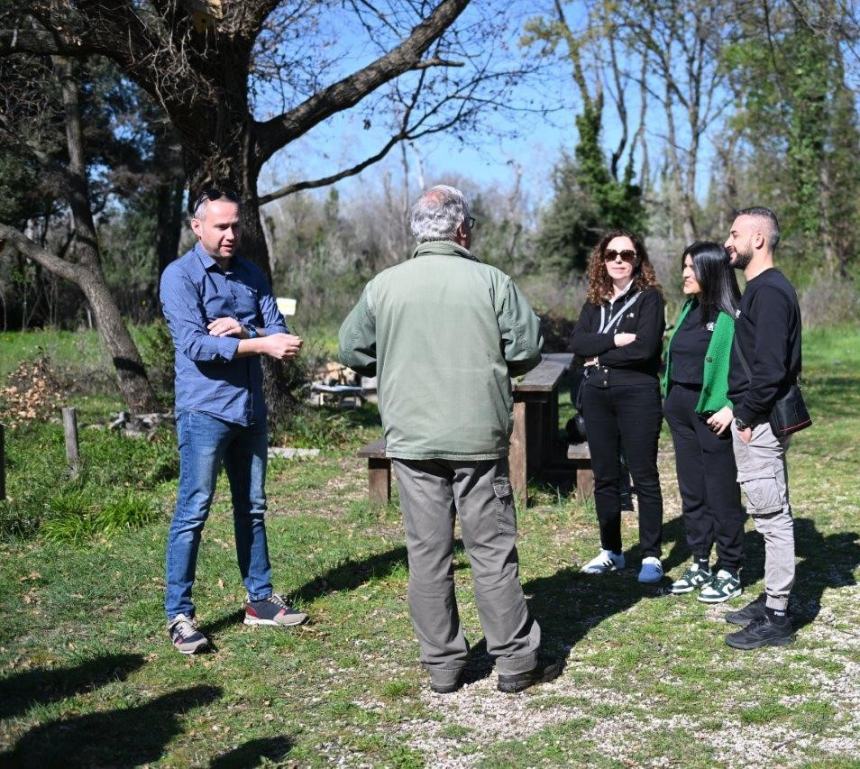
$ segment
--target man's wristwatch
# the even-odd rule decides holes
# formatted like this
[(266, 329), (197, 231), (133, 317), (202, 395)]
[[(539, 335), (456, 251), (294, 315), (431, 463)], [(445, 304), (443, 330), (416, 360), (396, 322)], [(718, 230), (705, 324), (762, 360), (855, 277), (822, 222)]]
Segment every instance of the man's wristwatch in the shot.
[(736, 417), (734, 421), (736, 427), (738, 431), (743, 431), (749, 429), (750, 425), (749, 425), (740, 418)]
[(252, 339), (257, 338), (259, 335), (256, 328), (252, 325), (244, 325), (243, 323), (243, 328), (247, 338)]

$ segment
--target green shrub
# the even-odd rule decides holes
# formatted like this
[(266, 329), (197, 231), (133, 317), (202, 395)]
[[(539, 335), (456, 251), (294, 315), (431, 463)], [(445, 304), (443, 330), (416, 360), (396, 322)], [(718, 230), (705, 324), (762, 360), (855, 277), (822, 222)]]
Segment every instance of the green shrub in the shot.
[(81, 472), (77, 478), (71, 478), (65, 460), (63, 430), (58, 424), (32, 423), (7, 431), (7, 500), (0, 504), (0, 539), (23, 539), (38, 535), (53, 541), (80, 543), (96, 536), (110, 536), (122, 530), (142, 526), (160, 516), (152, 495), (162, 483), (171, 481), (178, 476), (178, 459), (172, 430), (165, 428), (158, 430), (151, 441), (129, 438), (113, 432), (83, 429), (80, 434)]
[(816, 272), (812, 277), (811, 281), (799, 294), (803, 324), (807, 328), (836, 326), (847, 323), (856, 323), (860, 318), (860, 292), (855, 284), (849, 280)]
[(160, 512), (153, 500), (144, 495), (127, 493), (99, 502), (82, 491), (53, 498), (51, 513), (42, 525), (41, 534), (47, 541), (81, 544), (97, 536), (112, 536), (123, 531), (140, 527), (160, 518)]

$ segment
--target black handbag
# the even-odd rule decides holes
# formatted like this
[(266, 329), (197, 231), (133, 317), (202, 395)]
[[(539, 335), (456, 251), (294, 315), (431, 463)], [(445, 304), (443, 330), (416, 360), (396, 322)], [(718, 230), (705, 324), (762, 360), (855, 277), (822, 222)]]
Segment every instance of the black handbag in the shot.
[[(803, 398), (799, 385), (795, 382), (790, 385), (787, 391), (774, 402), (769, 418), (769, 423), (774, 434), (779, 438), (783, 438), (808, 427), (813, 423)], [(752, 378), (751, 371), (737, 341), (737, 337), (733, 337), (733, 346), (748, 378), (751, 382)]]
[(578, 371), (579, 376), (574, 375), (574, 382), (571, 393), (571, 399), (575, 409), (575, 415), (567, 422), (565, 427), (569, 443), (574, 444), (581, 443), (587, 440), (585, 421), (582, 412), (582, 392), (585, 382), (584, 372), (580, 368)]
[(775, 401), (769, 417), (769, 422), (774, 433), (779, 437), (785, 437), (808, 427), (813, 423), (806, 406), (799, 386), (795, 383), (791, 385), (786, 393)]

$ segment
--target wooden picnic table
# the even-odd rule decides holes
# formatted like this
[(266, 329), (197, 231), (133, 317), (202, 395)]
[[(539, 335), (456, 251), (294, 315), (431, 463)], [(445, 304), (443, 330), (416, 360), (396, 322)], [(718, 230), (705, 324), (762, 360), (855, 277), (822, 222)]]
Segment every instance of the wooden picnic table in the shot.
[[(529, 477), (564, 474), (567, 478), (576, 471), (578, 486), (581, 481), (580, 472), (590, 473), (588, 457), (568, 458), (566, 441), (559, 440), (559, 387), (573, 360), (572, 353), (545, 353), (540, 364), (524, 376), (512, 381), (514, 405), (513, 414), (513, 427), (509, 456), (511, 482), (515, 496), (523, 505), (527, 504), (527, 481)], [(368, 490), (371, 501), (384, 504), (390, 502), (391, 482), (390, 460), (385, 456), (385, 440), (381, 438), (361, 448), (357, 455), (368, 460)]]
[(527, 481), (529, 476), (536, 476), (554, 468), (564, 470), (567, 466), (566, 450), (568, 444), (559, 442), (559, 387), (573, 360), (573, 353), (549, 353), (543, 355), (541, 363), (521, 378), (513, 381), (514, 421), (509, 457), (511, 483), (516, 497), (527, 505)]

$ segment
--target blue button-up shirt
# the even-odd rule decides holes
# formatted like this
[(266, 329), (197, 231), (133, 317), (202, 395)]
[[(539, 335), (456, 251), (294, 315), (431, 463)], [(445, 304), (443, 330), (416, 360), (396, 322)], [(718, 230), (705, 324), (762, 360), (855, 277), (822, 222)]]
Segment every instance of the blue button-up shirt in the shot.
[(218, 337), (208, 334), (207, 325), (217, 318), (231, 317), (246, 325), (254, 325), (268, 335), (288, 331), (263, 273), (249, 261), (239, 256), (232, 256), (228, 270), (222, 270), (214, 259), (199, 244), (166, 267), (161, 280), (160, 300), (175, 346), (175, 412), (191, 410), (203, 412), (229, 422), (245, 426), (264, 423), (266, 411), (262, 388), (262, 369), (258, 356), (235, 358), (240, 339), (234, 337)]

